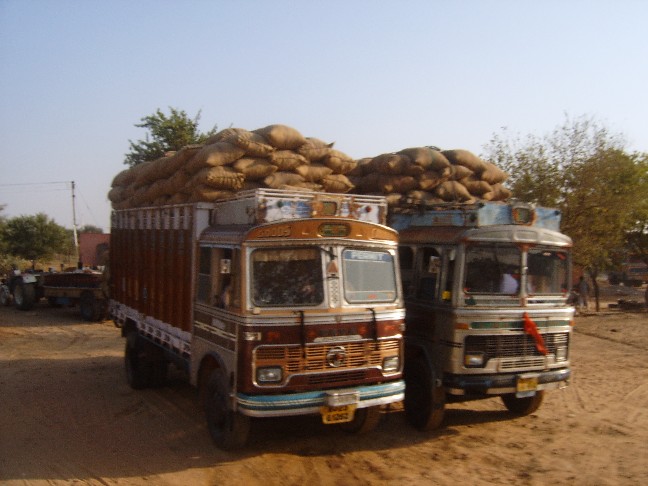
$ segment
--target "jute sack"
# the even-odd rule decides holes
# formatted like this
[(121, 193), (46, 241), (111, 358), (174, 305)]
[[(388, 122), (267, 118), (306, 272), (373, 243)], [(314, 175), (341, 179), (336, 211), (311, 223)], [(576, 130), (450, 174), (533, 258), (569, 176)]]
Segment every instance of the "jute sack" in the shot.
[(294, 185), (284, 184), (278, 187), (278, 189), (299, 191), (312, 192), (323, 192), (323, 186), (317, 183), (301, 182), (303, 183), (298, 183)]
[(273, 174), (265, 178), (263, 181), (266, 186), (270, 188), (279, 189), (284, 185), (288, 185), (295, 186), (305, 182), (304, 178), (300, 175), (296, 173), (292, 172), (287, 172), (281, 171)]
[(297, 148), (297, 152), (311, 162), (316, 162), (321, 160), (328, 155), (328, 149), (333, 148), (334, 142), (329, 144), (319, 139), (311, 137), (306, 137), (306, 142)]
[(124, 200), (125, 191), (125, 187), (121, 186), (117, 186), (111, 188), (108, 194), (108, 198), (113, 204), (116, 203), (120, 202)]
[(169, 203), (167, 204), (182, 204), (188, 202), (190, 196), (186, 193), (182, 192), (178, 192), (170, 197), (167, 202)]
[(502, 170), (494, 164), (485, 160), (486, 169), (480, 175), (481, 179), (491, 184), (495, 184), (504, 182), (508, 177), (507, 173)]
[(450, 166), (450, 172), (449, 179), (454, 181), (458, 181), (464, 179), (473, 175), (475, 173), (466, 167), (461, 165), (456, 165), (454, 164)]
[(334, 170), (321, 164), (314, 163), (309, 165), (303, 165), (296, 167), (294, 171), (300, 175), (304, 178), (306, 182), (319, 182), (323, 178), (332, 174)]
[(136, 177), (136, 173), (130, 169), (125, 169), (118, 173), (114, 178), (111, 184), (111, 187), (124, 187), (129, 185), (133, 183)]
[(406, 164), (405, 165), (403, 169), (403, 175), (410, 176), (417, 178), (421, 176), (425, 171), (425, 169), (421, 166), (410, 162)]
[(421, 175), (418, 179), (418, 185), (420, 190), (427, 191), (431, 191), (442, 183), (448, 180), (448, 175), (438, 171), (432, 170), (428, 170)]
[(133, 180), (132, 184), (135, 188), (139, 188), (144, 186), (149, 183), (143, 176), (148, 170), (150, 165), (154, 162), (150, 161), (146, 161), (135, 165), (130, 169)]
[(280, 124), (274, 124), (263, 128), (255, 130), (253, 132), (261, 135), (273, 146), (282, 150), (296, 150), (307, 141), (305, 138), (298, 130), (288, 126)]
[(192, 194), (188, 197), (189, 202), (211, 202), (216, 200), (229, 198), (235, 194), (235, 192), (227, 190), (219, 189), (213, 187), (209, 185), (199, 185), (194, 188)]
[(337, 193), (346, 193), (352, 190), (354, 186), (350, 180), (346, 176), (342, 174), (332, 174), (326, 176), (322, 178), (320, 182), (326, 192)]
[(402, 174), (406, 163), (407, 163), (411, 160), (408, 156), (391, 153), (386, 153), (374, 157), (369, 167), (369, 170), (382, 174), (389, 175), (398, 175)]
[(231, 141), (236, 145), (245, 151), (245, 155), (253, 157), (265, 157), (271, 154), (276, 149), (271, 145), (270, 145), (262, 135), (251, 132), (246, 132), (232, 138)]
[(209, 167), (202, 170), (195, 175), (188, 183), (192, 186), (197, 186), (204, 185), (223, 190), (231, 190), (233, 191), (240, 190), (244, 181), (244, 176), (230, 167), (218, 166), (220, 167)]
[(388, 175), (377, 173), (371, 173), (361, 178), (359, 182), (359, 190), (362, 192), (373, 192), (385, 194), (394, 193), (399, 193), (403, 194), (417, 188), (418, 184), (415, 178), (410, 176)]
[(357, 164), (350, 156), (338, 150), (329, 148), (326, 156), (321, 161), (324, 165), (332, 169), (334, 174), (347, 174), (355, 168)]
[(435, 188), (435, 194), (445, 201), (459, 201), (463, 202), (472, 200), (473, 198), (466, 188), (466, 187), (457, 181), (445, 181)]
[[(355, 160), (355, 164), (354, 168), (347, 172), (345, 175), (350, 176), (362, 176), (370, 172), (368, 168), (373, 158), (369, 157), (367, 158), (363, 158)], [(365, 167), (368, 169), (365, 171)]]
[(484, 194), (492, 192), (493, 188), (489, 183), (483, 180), (476, 180), (473, 176), (462, 179), (458, 182), (465, 186), (471, 195), (480, 197)]
[(143, 199), (152, 204), (157, 199), (161, 197), (166, 195), (164, 186), (165, 182), (164, 180), (157, 180), (149, 185)]
[(205, 146), (186, 163), (185, 170), (193, 175), (206, 167), (212, 167), (223, 166), (231, 163), (245, 155), (245, 151), (241, 148), (229, 142), (219, 142)]
[(457, 149), (455, 150), (446, 150), (442, 152), (452, 164), (460, 165), (466, 167), (475, 173), (482, 173), (486, 168), (485, 162), (480, 158), (468, 150)]
[(241, 128), (230, 128), (225, 129), (218, 132), (212, 136), (205, 140), (204, 145), (208, 145), (213, 144), (219, 142), (228, 140), (241, 134), (249, 133), (249, 131), (245, 129)]
[(176, 193), (183, 191), (183, 190), (191, 178), (191, 177), (188, 173), (181, 169), (175, 172), (172, 176), (165, 180), (163, 182), (164, 193), (168, 196), (172, 196)]
[(269, 155), (268, 160), (277, 167), (279, 171), (290, 171), (296, 169), (297, 167), (308, 163), (307, 159), (303, 156), (291, 150), (277, 150)]
[(407, 193), (406, 198), (408, 202), (422, 204), (436, 204), (444, 201), (432, 192), (420, 190), (414, 190)]
[(236, 160), (231, 167), (238, 172), (244, 175), (245, 181), (256, 181), (261, 180), (274, 173), (278, 170), (277, 166), (270, 163), (267, 159), (261, 158), (257, 158), (243, 157), (243, 158)]
[(435, 169), (443, 169), (451, 164), (446, 157), (439, 151), (430, 147), (414, 147), (398, 151), (399, 154), (407, 155), (413, 163), (426, 169), (434, 170)]
[(512, 196), (512, 192), (508, 188), (504, 187), (501, 183), (497, 183), (492, 185), (493, 189), (493, 196), (492, 201), (504, 201), (508, 199)]
[(205, 146), (202, 144), (191, 144), (183, 147), (172, 156), (170, 161), (166, 168), (169, 172), (163, 177), (170, 177), (177, 171), (184, 168), (187, 162), (201, 150)]

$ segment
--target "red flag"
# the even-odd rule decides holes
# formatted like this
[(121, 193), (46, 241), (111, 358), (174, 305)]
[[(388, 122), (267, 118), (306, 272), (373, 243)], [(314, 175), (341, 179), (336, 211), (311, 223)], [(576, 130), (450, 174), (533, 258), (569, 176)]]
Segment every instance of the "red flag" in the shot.
[(542, 337), (537, 328), (537, 326), (534, 321), (530, 318), (525, 311), (523, 315), (524, 325), (524, 329), (525, 333), (531, 335), (534, 339), (536, 348), (541, 354), (546, 355), (548, 351), (545, 346), (544, 341)]

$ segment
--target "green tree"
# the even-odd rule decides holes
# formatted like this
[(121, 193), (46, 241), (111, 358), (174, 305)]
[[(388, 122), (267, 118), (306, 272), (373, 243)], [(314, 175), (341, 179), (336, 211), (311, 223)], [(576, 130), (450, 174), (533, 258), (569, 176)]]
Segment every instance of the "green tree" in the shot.
[(32, 268), (35, 268), (36, 261), (52, 257), (56, 254), (64, 251), (68, 248), (70, 243), (67, 230), (50, 219), (43, 212), (33, 216), (22, 216), (8, 219), (4, 227), (2, 237), (6, 251), (10, 254), (32, 262)]
[(599, 308), (599, 290), (597, 279), (600, 273), (610, 267), (614, 256), (625, 243), (627, 234), (635, 228), (640, 208), (648, 197), (645, 184), (641, 182), (641, 167), (636, 156), (628, 155), (624, 150), (624, 139), (619, 135), (611, 134), (608, 129), (591, 118), (583, 117), (572, 120), (567, 117), (564, 123), (547, 136), (541, 138), (530, 136), (524, 141), (512, 139), (507, 134), (494, 136), (484, 155), (510, 174), (509, 185), (514, 197), (539, 204), (559, 208), (562, 212), (562, 230), (574, 240), (573, 258), (576, 265), (584, 269), (592, 281), (595, 294), (597, 310)]
[(169, 106), (169, 115), (164, 114), (159, 108), (154, 114), (142, 118), (140, 124), (135, 124), (136, 127), (148, 129), (145, 139), (135, 142), (129, 140), (130, 152), (126, 154), (124, 163), (132, 167), (143, 162), (155, 160), (163, 156), (167, 151), (176, 151), (187, 145), (202, 143), (216, 132), (216, 125), (206, 133), (200, 133), (198, 127), (200, 116), (200, 110), (192, 120), (184, 111)]
[(78, 229), (78, 233), (103, 233), (103, 229), (99, 227), (92, 225), (85, 225)]

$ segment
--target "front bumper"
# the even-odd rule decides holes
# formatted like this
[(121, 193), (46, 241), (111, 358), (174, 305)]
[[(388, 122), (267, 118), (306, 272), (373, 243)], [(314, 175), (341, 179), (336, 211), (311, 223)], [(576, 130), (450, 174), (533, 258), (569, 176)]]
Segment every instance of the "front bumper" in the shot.
[[(484, 375), (444, 375), (444, 384), (449, 394), (454, 395), (483, 396), (486, 395), (498, 395), (516, 392), (518, 376), (530, 374), (528, 372), (522, 373), (515, 373)], [(538, 382), (537, 390), (546, 390), (566, 387), (571, 376), (571, 370), (567, 368), (557, 370), (545, 371), (531, 374), (537, 374)]]
[(402, 401), (404, 397), (405, 384), (403, 380), (381, 384), (330, 390), (321, 390), (310, 392), (276, 395), (249, 395), (238, 393), (237, 397), (238, 411), (245, 415), (257, 417), (271, 417), (315, 414), (319, 413), (321, 407), (329, 404), (328, 399), (334, 394), (357, 394), (357, 408), (362, 408), (389, 404)]

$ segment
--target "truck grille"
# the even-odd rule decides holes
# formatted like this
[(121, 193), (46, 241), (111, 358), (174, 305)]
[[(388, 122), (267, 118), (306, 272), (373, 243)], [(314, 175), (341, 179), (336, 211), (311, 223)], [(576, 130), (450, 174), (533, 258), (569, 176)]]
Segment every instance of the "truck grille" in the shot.
[[(465, 353), (484, 353), (486, 362), (490, 359), (499, 358), (515, 367), (536, 366), (543, 364), (543, 356), (536, 348), (535, 341), (531, 336), (524, 334), (517, 335), (489, 335), (485, 336), (479, 335), (468, 336), (465, 340)], [(557, 347), (569, 347), (569, 333), (541, 334), (549, 354), (555, 354)]]
[[(302, 346), (261, 346), (255, 350), (255, 363), (257, 367), (276, 365), (282, 365), (287, 373), (315, 373), (325, 371), (339, 371), (370, 367), (380, 367), (384, 357), (400, 355), (400, 340), (386, 340), (384, 341), (364, 341), (349, 343), (331, 343), (306, 346), (304, 358)], [(339, 366), (333, 367), (328, 363), (327, 356), (330, 350), (339, 347), (345, 348), (345, 359)]]

